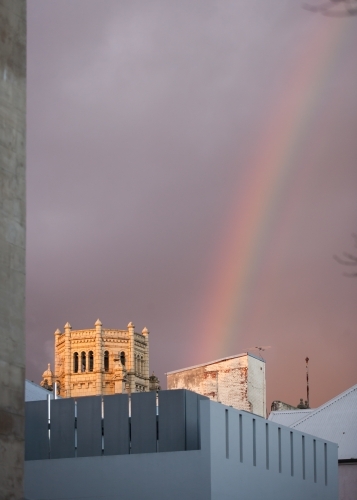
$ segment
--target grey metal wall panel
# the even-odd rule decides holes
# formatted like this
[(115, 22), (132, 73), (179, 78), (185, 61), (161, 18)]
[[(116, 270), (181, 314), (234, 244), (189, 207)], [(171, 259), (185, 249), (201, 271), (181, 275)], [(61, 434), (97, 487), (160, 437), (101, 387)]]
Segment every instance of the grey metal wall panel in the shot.
[(199, 425), (200, 417), (200, 400), (206, 400), (210, 399), (206, 397), (191, 391), (185, 390), (186, 400), (186, 450), (196, 450), (200, 449), (200, 429)]
[(71, 458), (75, 456), (75, 401), (71, 398), (63, 399), (51, 400), (51, 421), (50, 450), (50, 454), (51, 458)]
[(88, 397), (82, 397), (77, 399), (77, 456), (80, 457), (97, 456), (101, 455), (102, 445), (102, 430), (101, 407), (101, 396), (90, 396)]
[(199, 427), (198, 423), (199, 413), (199, 400), (198, 394), (191, 391), (185, 391), (186, 403), (186, 450), (195, 450), (199, 449)]
[(103, 398), (104, 402), (104, 455), (111, 455), (128, 454), (130, 450), (129, 427), (129, 403), (127, 394), (119, 394), (117, 395), (106, 396)]
[(159, 447), (159, 452), (174, 451), (184, 451), (186, 438), (185, 434), (186, 423), (185, 406), (185, 390), (180, 389), (178, 390), (168, 390), (159, 392)]
[(131, 397), (131, 453), (151, 453), (156, 452), (156, 444), (157, 438), (156, 425), (156, 392), (148, 392), (146, 393), (134, 393)]
[(46, 401), (25, 402), (25, 460), (34, 460), (49, 459), (48, 417), (48, 402)]

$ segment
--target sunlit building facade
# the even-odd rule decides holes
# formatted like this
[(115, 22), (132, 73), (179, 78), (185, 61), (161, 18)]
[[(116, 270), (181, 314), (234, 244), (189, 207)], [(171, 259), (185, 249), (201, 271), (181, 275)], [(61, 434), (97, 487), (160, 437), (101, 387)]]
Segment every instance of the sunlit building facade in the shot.
[(46, 388), (53, 389), (56, 382), (58, 395), (64, 398), (97, 395), (108, 395), (118, 393), (124, 393), (145, 392), (149, 391), (149, 331), (145, 327), (140, 334), (135, 331), (135, 325), (130, 322), (126, 330), (122, 330), (103, 328), (101, 321), (97, 319), (94, 329), (74, 330), (67, 322), (62, 333), (58, 328), (55, 333), (55, 369), (54, 374), (49, 367), (43, 374), (41, 385)]

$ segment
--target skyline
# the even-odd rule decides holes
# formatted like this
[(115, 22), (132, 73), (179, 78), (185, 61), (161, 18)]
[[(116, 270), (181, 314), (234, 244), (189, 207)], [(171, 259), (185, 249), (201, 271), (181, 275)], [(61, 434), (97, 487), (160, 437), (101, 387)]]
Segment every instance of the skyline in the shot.
[(298, 2), (274, 1), (268, 6), (256, 1), (190, 2), (134, 1), (129, 4), (116, 1), (72, 0), (59, 3), (35, 0), (28, 4), (27, 239), (27, 377), (39, 383), (48, 362), (53, 362), (54, 331), (69, 321), (74, 329), (92, 328), (98, 316), (105, 327), (124, 329), (131, 320), (140, 332), (146, 325), (150, 331), (150, 370), (159, 376), (162, 388), (166, 388), (166, 372), (245, 352), (249, 346), (271, 345), (263, 355), (267, 362), (267, 398), (295, 405), (305, 396), (305, 357), (310, 357), (310, 390), (312, 407), (319, 405), (356, 383), (355, 351), (357, 347), (355, 299), (357, 280), (347, 278), (333, 256), (352, 250), (357, 223), (357, 145), (355, 139), (357, 117), (356, 18), (326, 18), (304, 10)]

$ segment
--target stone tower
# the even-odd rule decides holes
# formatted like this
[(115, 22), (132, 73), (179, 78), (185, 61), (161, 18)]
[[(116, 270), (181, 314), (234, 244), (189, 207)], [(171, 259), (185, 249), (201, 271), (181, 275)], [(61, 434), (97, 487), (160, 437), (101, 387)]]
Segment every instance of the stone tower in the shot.
[(62, 397), (73, 397), (95, 395), (108, 395), (116, 393), (122, 393), (145, 392), (149, 391), (149, 331), (145, 327), (140, 334), (135, 331), (135, 325), (130, 321), (127, 330), (122, 330), (103, 328), (101, 321), (97, 319), (94, 329), (78, 330), (73, 330), (70, 324), (66, 323), (63, 334), (58, 328), (55, 333), (55, 373), (50, 372), (50, 367), (44, 372), (41, 384), (49, 386), (49, 379), (57, 382), (57, 393)]

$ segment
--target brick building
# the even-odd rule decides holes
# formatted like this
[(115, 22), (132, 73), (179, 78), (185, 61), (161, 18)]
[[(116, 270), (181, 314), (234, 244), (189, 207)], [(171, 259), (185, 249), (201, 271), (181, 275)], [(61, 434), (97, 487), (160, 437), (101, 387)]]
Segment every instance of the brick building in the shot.
[(240, 410), (248, 411), (266, 417), (266, 395), (265, 362), (262, 358), (249, 353), (244, 353), (237, 355), (220, 359), (207, 363), (167, 373), (167, 389), (187, 389), (208, 397), (212, 400)]

